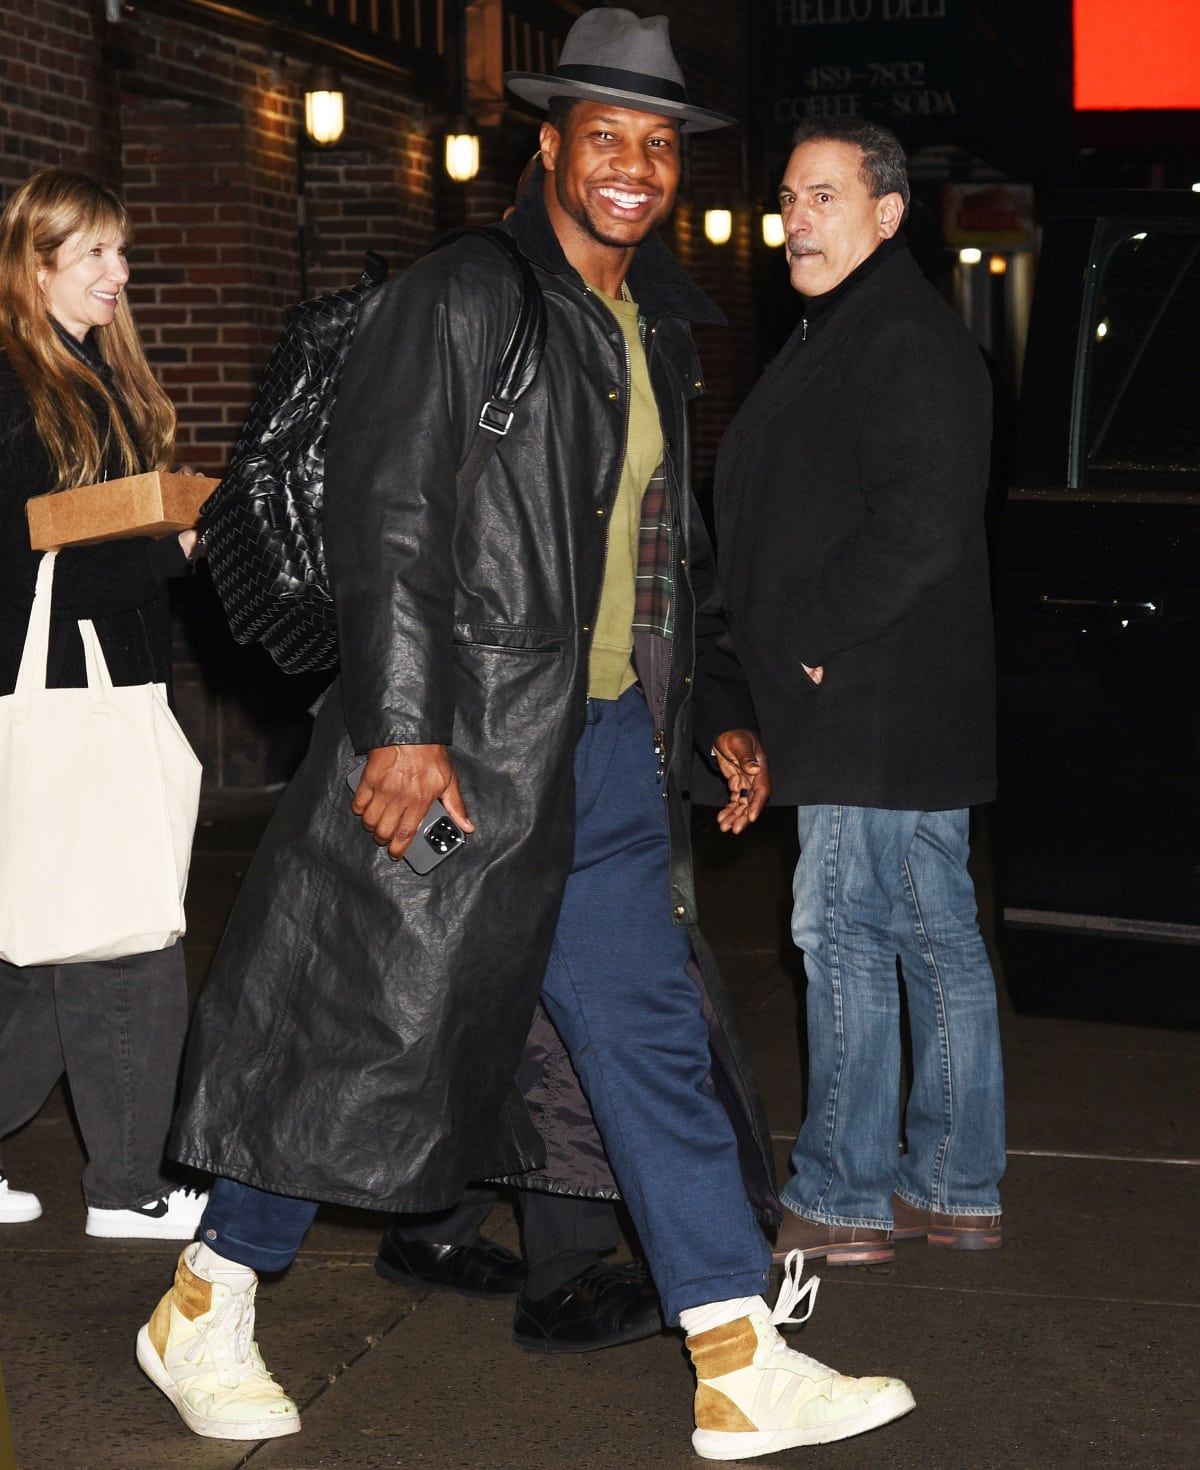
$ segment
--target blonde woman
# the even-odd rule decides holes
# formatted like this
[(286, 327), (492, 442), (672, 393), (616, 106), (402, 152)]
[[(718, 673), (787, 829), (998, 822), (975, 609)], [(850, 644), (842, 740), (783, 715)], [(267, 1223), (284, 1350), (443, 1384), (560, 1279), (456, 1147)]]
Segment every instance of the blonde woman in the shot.
[[(14, 688), (41, 555), (30, 548), (24, 503), (32, 496), (172, 465), (176, 414), (150, 370), (126, 301), (128, 220), (120, 198), (85, 174), (58, 168), (39, 171), (15, 192), (0, 217), (0, 694)], [(169, 949), (106, 962), (17, 967), (0, 960), (0, 1139), (33, 1117), (65, 1072), (88, 1158), (83, 1177), (88, 1235), (185, 1240), (193, 1234), (205, 1201), (168, 1172), (163, 1158), (188, 1010), (182, 946)], [(196, 535), (189, 531), (162, 541), (139, 538), (60, 550), (56, 564), (48, 676), (50, 686), (84, 685), (87, 680), (76, 620), (93, 619), (114, 683), (135, 684), (167, 680), (171, 645), (165, 579), (186, 572)], [(36, 1195), (10, 1186), (0, 1165), (0, 1224), (32, 1220), (42, 1212)]]

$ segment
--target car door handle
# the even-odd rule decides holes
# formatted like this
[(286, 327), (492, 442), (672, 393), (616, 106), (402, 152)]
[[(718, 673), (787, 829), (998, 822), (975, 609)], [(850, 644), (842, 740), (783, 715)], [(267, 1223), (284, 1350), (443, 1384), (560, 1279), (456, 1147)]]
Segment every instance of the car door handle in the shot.
[(1035, 608), (1043, 616), (1056, 617), (1085, 618), (1090, 622), (1119, 623), (1123, 625), (1162, 616), (1162, 603), (1155, 599), (1085, 598), (1055, 596), (1043, 594), (1036, 599)]

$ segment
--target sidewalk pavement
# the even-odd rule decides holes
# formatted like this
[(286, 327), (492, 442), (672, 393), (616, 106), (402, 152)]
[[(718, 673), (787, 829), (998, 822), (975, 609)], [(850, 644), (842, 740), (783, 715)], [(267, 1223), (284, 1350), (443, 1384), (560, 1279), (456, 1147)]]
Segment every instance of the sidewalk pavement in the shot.
[[(768, 1457), (763, 1465), (820, 1470), (1060, 1470), (1118, 1463), (1132, 1470), (1175, 1470), (1200, 1460), (1200, 1271), (1187, 1243), (1200, 1207), (1200, 1031), (1013, 1015), (1000, 990), (1009, 1094), (1009, 1170), (1004, 1188), (1006, 1244), (1000, 1252), (960, 1253), (901, 1243), (894, 1266), (824, 1270), (817, 1311), (792, 1344), (850, 1373), (895, 1373), (910, 1382), (919, 1406), (909, 1418), (860, 1439)], [(84, 1237), (80, 1145), (60, 1090), (4, 1150), (13, 1183), (39, 1192), (45, 1212), (37, 1222), (0, 1229), (0, 1355), (19, 1470), (376, 1470), (399, 1466), (439, 1470), (691, 1470), (691, 1379), (678, 1333), (602, 1353), (558, 1359), (526, 1354), (511, 1345), (511, 1308), (405, 1289), (382, 1281), (371, 1270), (382, 1217), (323, 1210), (295, 1266), (259, 1292), (259, 1341), (269, 1365), (302, 1408), (302, 1433), (256, 1446), (194, 1438), (134, 1365), (133, 1335), (169, 1282), (177, 1250), (171, 1243), (105, 1242)], [(785, 934), (793, 839), (786, 813), (769, 813), (754, 833), (728, 840), (698, 818), (702, 915), (737, 1001), (775, 1135), (781, 1179), (803, 1106), (796, 1006), (799, 966)], [(189, 973), (199, 983), (262, 823), (261, 802), (211, 804), (198, 835), (190, 898)], [(499, 1206), (488, 1231), (513, 1248), (518, 1236), (510, 1210)]]

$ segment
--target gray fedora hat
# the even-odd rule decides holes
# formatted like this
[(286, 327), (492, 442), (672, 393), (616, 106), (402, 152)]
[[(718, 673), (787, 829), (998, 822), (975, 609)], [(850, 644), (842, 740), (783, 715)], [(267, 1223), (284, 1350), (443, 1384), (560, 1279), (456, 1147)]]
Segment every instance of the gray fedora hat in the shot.
[(737, 119), (689, 104), (682, 74), (670, 45), (667, 16), (655, 16), (643, 19), (624, 9), (601, 8), (585, 12), (572, 26), (565, 40), (554, 75), (519, 72), (505, 73), (504, 81), (513, 93), (543, 110), (554, 96), (608, 102), (627, 109), (676, 118), (690, 131), (699, 132), (729, 126)]

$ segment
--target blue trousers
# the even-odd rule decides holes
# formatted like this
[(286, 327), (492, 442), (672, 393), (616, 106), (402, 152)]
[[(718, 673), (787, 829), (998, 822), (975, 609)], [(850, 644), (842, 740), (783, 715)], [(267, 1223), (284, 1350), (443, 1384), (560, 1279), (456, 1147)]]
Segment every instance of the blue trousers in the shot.
[[(587, 1092), (621, 1190), (640, 1237), (669, 1323), (688, 1307), (765, 1292), (771, 1256), (742, 1186), (734, 1128), (711, 1087), (708, 1036), (700, 991), (685, 970), (692, 956), (688, 931), (671, 923), (666, 803), (658, 780), (651, 716), (636, 687), (616, 701), (589, 700), (586, 727), (576, 752), (576, 846), (541, 996)], [(291, 1261), (316, 1207), (218, 1179), (201, 1225), (201, 1236), (222, 1254), (257, 1269), (279, 1269)]]
[[(1004, 1092), (994, 979), (976, 920), (976, 899), (968, 867), (968, 814), (966, 810), (926, 812), (839, 806), (800, 807), (801, 854), (794, 883), (793, 939), (805, 954), (809, 1058), (808, 1108), (792, 1157), (794, 1175), (783, 1191), (783, 1202), (806, 1218), (837, 1225), (891, 1228), (893, 1193), (919, 1207), (952, 1214), (987, 1215), (1000, 1211), (998, 1184), (1005, 1167)], [(904, 1119), (905, 1152), (900, 1154), (900, 1001), (896, 959), (901, 961), (913, 1048), (913, 1079)]]
[(765, 1291), (770, 1253), (744, 1192), (733, 1128), (711, 1085), (708, 1035), (699, 988), (685, 971), (692, 955), (688, 929), (672, 924), (666, 803), (658, 780), (652, 721), (641, 692), (633, 687), (617, 701), (589, 700), (586, 730), (576, 750), (576, 847), (541, 996), (587, 1092), (617, 1180), (645, 1251), (669, 1323), (688, 1307)]

